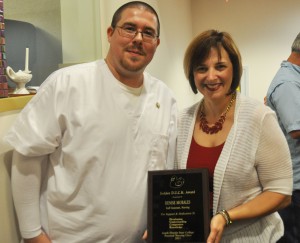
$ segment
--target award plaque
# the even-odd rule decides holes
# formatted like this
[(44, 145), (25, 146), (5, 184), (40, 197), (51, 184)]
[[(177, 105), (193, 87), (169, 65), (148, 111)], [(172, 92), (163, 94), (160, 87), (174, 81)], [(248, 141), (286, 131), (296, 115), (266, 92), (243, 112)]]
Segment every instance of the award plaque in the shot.
[(148, 171), (148, 243), (180, 242), (201, 243), (205, 243), (209, 233), (210, 216), (209, 209), (209, 182), (208, 169), (203, 168), (199, 169), (170, 170)]

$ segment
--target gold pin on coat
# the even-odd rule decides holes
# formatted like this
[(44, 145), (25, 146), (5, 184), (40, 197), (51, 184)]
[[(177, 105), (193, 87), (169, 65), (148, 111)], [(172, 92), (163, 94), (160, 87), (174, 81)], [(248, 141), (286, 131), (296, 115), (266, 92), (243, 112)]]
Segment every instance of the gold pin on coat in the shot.
[(156, 106), (159, 110), (160, 106), (160, 105), (157, 101), (156, 103)]

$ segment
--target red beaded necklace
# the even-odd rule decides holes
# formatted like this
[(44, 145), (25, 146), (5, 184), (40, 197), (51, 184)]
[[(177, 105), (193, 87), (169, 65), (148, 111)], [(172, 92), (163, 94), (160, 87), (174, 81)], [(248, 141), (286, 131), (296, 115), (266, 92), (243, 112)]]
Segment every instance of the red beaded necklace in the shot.
[(202, 101), (200, 105), (200, 129), (204, 132), (208, 134), (215, 134), (222, 130), (224, 121), (225, 121), (226, 117), (227, 114), (236, 98), (236, 93), (234, 92), (231, 97), (231, 99), (226, 109), (222, 114), (218, 120), (214, 125), (210, 126), (208, 124), (208, 120), (207, 122), (206, 116), (204, 112), (204, 98)]

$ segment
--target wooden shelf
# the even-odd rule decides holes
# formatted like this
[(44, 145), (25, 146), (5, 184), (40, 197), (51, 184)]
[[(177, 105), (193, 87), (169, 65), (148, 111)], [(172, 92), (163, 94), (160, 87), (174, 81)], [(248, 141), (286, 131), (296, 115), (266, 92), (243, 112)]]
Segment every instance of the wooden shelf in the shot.
[(34, 95), (24, 95), (20, 96), (17, 96), (5, 98), (0, 99), (0, 112), (4, 112), (8, 111), (17, 110), (23, 109), (25, 106), (30, 100)]

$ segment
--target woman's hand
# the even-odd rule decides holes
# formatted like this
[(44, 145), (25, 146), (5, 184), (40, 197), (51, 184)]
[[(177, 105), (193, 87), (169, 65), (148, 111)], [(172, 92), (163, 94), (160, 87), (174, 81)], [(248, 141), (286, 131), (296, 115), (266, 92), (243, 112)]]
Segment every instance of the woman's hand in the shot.
[(226, 221), (224, 218), (221, 214), (216, 214), (212, 219), (210, 225), (210, 233), (207, 240), (207, 243), (217, 243), (221, 242), (221, 239), (223, 231), (226, 225)]

